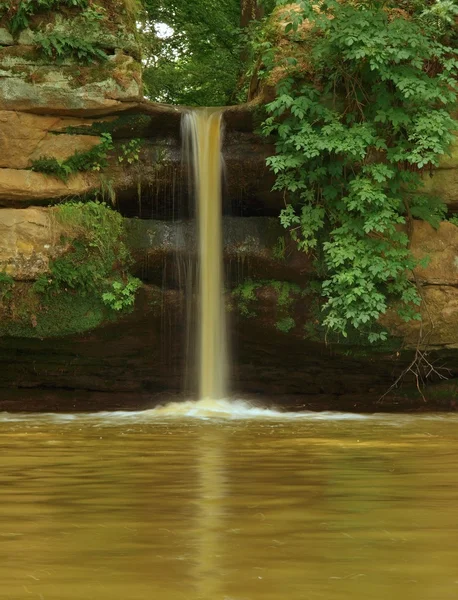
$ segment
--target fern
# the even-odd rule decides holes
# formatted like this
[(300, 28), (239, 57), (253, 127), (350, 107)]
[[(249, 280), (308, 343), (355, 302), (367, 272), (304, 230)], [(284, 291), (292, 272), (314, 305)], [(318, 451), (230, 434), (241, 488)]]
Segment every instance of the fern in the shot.
[(81, 63), (93, 63), (97, 61), (104, 61), (109, 58), (104, 51), (96, 45), (79, 38), (61, 34), (56, 32), (41, 32), (36, 34), (35, 38), (35, 42), (47, 58), (54, 60), (61, 60), (69, 57), (74, 58)]

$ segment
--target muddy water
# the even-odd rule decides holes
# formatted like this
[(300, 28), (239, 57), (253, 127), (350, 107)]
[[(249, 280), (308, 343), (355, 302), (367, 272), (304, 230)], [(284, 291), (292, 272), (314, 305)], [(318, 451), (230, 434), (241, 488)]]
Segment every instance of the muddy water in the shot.
[(0, 418), (0, 597), (4, 600), (42, 599), (49, 600), (300, 600), (442, 600), (458, 598), (458, 419), (454, 416), (411, 417), (407, 416), (362, 417), (341, 415), (308, 415), (301, 418), (240, 410), (210, 414), (189, 407), (173, 418), (168, 411), (126, 415), (72, 416), (4, 415)]

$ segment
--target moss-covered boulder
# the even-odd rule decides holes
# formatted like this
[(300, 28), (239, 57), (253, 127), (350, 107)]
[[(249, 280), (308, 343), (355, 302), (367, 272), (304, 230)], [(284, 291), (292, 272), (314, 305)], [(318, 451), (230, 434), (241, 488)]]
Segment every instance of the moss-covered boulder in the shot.
[(6, 210), (0, 212), (0, 222), (5, 231), (5, 236), (0, 246), (0, 335), (27, 337), (50, 337), (83, 331), (91, 329), (132, 309), (140, 282), (129, 274), (130, 254), (124, 242), (124, 226), (122, 218), (117, 212), (102, 204), (95, 202), (72, 202), (50, 209)]

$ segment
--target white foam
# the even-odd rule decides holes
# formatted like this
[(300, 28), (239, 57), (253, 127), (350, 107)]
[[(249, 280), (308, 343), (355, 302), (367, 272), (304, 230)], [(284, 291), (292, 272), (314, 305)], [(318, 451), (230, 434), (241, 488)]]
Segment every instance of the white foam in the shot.
[(241, 399), (214, 399), (207, 398), (194, 401), (174, 402), (148, 410), (143, 413), (146, 418), (165, 417), (176, 418), (227, 419), (313, 419), (319, 420), (330, 419), (364, 419), (364, 415), (345, 413), (319, 412), (283, 412), (276, 409), (259, 407)]
[(401, 414), (380, 413), (376, 414), (365, 414), (329, 411), (304, 411), (286, 412), (273, 408), (265, 408), (254, 405), (244, 399), (211, 399), (204, 399), (173, 402), (142, 411), (117, 411), (90, 413), (77, 413), (73, 414), (61, 413), (0, 413), (0, 423), (5, 422), (13, 423), (17, 422), (36, 423), (51, 422), (63, 424), (68, 424), (76, 422), (83, 422), (102, 425), (106, 424), (131, 423), (142, 424), (175, 420), (195, 419), (220, 421), (227, 420), (279, 420), (288, 421), (292, 420), (311, 421), (337, 421), (356, 420), (375, 421), (381, 424), (396, 426), (402, 426), (412, 421), (433, 421), (458, 420), (458, 414), (451, 413)]

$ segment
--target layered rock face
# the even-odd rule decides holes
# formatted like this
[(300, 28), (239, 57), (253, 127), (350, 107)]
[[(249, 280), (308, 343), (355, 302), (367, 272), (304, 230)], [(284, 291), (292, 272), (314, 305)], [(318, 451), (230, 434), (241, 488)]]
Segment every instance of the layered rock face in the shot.
[(122, 0), (98, 2), (96, 10), (77, 3), (63, 3), (58, 10), (42, 10), (31, 1), (29, 12), (12, 2), (10, 9), (3, 8), (0, 23), (0, 203), (4, 206), (27, 204), (42, 200), (50, 200), (68, 195), (85, 193), (97, 186), (95, 178), (85, 174), (76, 174), (67, 182), (29, 171), (34, 162), (42, 157), (54, 158), (62, 162), (76, 152), (84, 153), (101, 142), (98, 135), (67, 135), (66, 130), (70, 127), (88, 127), (93, 121), (92, 116), (111, 114), (128, 109), (142, 98), (140, 54), (135, 35), (135, 25)]
[(128, 4), (121, 0), (101, 0), (95, 7), (83, 2), (61, 3), (44, 10), (30, 1), (30, 10), (22, 9), (14, 4), (8, 9), (4, 9), (0, 24), (0, 72), (2, 91), (0, 98), (0, 109), (50, 115), (89, 116), (108, 114), (128, 108), (128, 103), (138, 101), (141, 96), (141, 80), (140, 53), (135, 34), (134, 15), (129, 14)]

